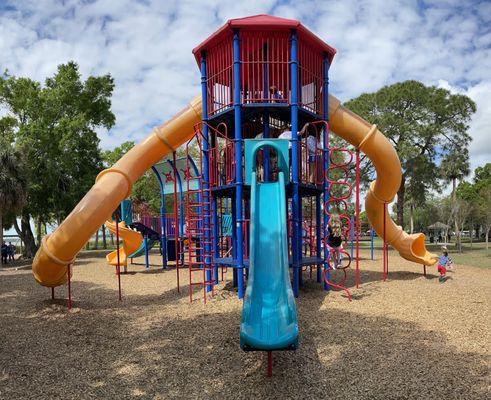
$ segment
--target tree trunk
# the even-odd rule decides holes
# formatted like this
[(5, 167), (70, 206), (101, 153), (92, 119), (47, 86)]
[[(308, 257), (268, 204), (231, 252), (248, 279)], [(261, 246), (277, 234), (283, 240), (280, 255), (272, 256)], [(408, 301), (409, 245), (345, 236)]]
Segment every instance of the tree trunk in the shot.
[(22, 212), (21, 219), (21, 226), (18, 225), (17, 219), (14, 219), (14, 227), (17, 233), (21, 239), (24, 243), (24, 247), (22, 255), (25, 258), (33, 258), (38, 248), (36, 245), (33, 232), (32, 231), (30, 223), (30, 215)]
[(410, 206), (410, 234), (413, 234), (414, 230), (414, 207), (412, 203)]
[(42, 223), (39, 217), (35, 219), (36, 223), (36, 242), (37, 246), (40, 246), (42, 237)]
[(400, 187), (397, 193), (397, 224), (404, 228), (404, 215), (405, 193), (405, 178), (404, 173), (402, 176), (401, 183)]
[(485, 237), (486, 245), (486, 251), (490, 250), (489, 249), (488, 245), (489, 243), (489, 235), (490, 227), (488, 227), (490, 226), (486, 227), (486, 233)]
[(451, 195), (452, 201), (452, 208), (454, 211), (454, 221), (456, 240), (456, 246), (459, 253), (462, 253), (461, 238), (459, 227), (459, 222), (458, 224), (460, 210), (457, 208), (456, 201), (456, 178), (452, 178), (452, 191)]
[(102, 237), (103, 245), (103, 249), (107, 249), (107, 245), (106, 232), (106, 228), (104, 223), (102, 226)]
[[(1, 213), (0, 214), (0, 245), (3, 245), (4, 238), (3, 235), (3, 217)], [(3, 267), (3, 260), (0, 256), (0, 269), (4, 268)]]
[(98, 250), (99, 236), (99, 228), (96, 232), (95, 243), (95, 249)]
[(472, 222), (470, 225), (469, 231), (470, 237), (470, 247), (472, 250), (473, 244), (473, 240), (474, 226)]

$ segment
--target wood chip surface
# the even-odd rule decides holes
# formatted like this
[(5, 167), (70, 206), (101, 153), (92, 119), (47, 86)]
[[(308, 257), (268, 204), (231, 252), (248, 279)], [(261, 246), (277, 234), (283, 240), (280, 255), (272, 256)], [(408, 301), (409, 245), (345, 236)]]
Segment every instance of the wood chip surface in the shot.
[(429, 267), (427, 278), (423, 277), (421, 267), (403, 260), (391, 252), (389, 279), (381, 282), (381, 260), (361, 260), (360, 289), (354, 289), (354, 271), (350, 269), (348, 284), (351, 288), (353, 300), (350, 304), (341, 291), (326, 292), (304, 272), (304, 284), (297, 302), (300, 334), (297, 352), (273, 352), (273, 378), (266, 378), (266, 353), (244, 353), (239, 348), (239, 331), (242, 303), (237, 298), (230, 282), (231, 273), (226, 274), (227, 280), (216, 287), (215, 296), (204, 305), (200, 290), (195, 293), (196, 302), (189, 304), (188, 270), (180, 272), (181, 292), (176, 291), (176, 269), (160, 271), (158, 254), (151, 255), (152, 268), (147, 273), (142, 265), (128, 266), (128, 274), (122, 275), (123, 301), (118, 301), (117, 280), (114, 270), (105, 264), (104, 253), (84, 253), (75, 264), (72, 284), (74, 308), (67, 312), (66, 287), (56, 288), (56, 301), (50, 299), (50, 290), (36, 284), (29, 269), (6, 269), (0, 272), (0, 399), (345, 399), (490, 399), (490, 315), (491, 269), (458, 265), (445, 284), (438, 283), (436, 267)]

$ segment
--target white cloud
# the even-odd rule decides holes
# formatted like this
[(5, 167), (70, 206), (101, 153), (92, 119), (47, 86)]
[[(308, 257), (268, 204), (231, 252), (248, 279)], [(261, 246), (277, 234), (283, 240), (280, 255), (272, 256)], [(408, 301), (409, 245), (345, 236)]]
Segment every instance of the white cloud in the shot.
[(380, 0), (310, 1), (304, 0), (235, 2), (223, 0), (198, 1), (74, 0), (32, 0), (16, 1), (2, 0), (0, 6), (0, 69), (8, 68), (11, 73), (42, 80), (54, 72), (58, 64), (73, 59), (79, 64), (83, 75), (111, 73), (117, 82), (112, 104), (118, 123), (109, 133), (100, 132), (103, 147), (110, 148), (127, 139), (138, 140), (146, 136), (151, 126), (169, 118), (199, 91), (199, 72), (190, 50), (230, 18), (263, 13), (298, 19), (338, 50), (331, 71), (332, 90), (344, 101), (363, 92), (376, 90), (384, 85), (407, 79), (417, 79), (429, 84), (447, 83), (449, 88), (465, 93), (476, 101), (479, 109), (472, 121), (470, 131), (474, 139), (471, 148), (472, 166), (491, 160), (489, 135), (491, 112), (491, 4), (486, 1), (464, 4), (460, 1), (392, 1)]

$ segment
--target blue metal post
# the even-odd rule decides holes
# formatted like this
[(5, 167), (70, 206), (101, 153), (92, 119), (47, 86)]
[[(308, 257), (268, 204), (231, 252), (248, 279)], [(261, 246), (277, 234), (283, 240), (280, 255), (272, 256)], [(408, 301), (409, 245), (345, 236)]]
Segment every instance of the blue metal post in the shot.
[[(177, 205), (178, 213), (178, 225), (175, 230), (175, 239), (178, 244), (178, 250), (182, 249), (181, 248), (180, 238), (184, 236), (184, 212), (183, 205), (184, 207), (183, 194), (183, 188), (180, 174), (176, 164), (171, 160), (167, 160), (169, 164), (176, 172), (176, 180), (178, 193), (178, 207)], [(181, 257), (181, 261), (184, 262), (184, 254), (182, 251)], [(179, 254), (176, 254), (176, 263), (178, 258)]]
[[(320, 195), (316, 195), (316, 212), (315, 216), (316, 220), (316, 257), (318, 258), (322, 258), (321, 245), (321, 199)], [(322, 279), (321, 265), (317, 264), (317, 282), (320, 283)]]
[(243, 297), (243, 242), (242, 227), (243, 223), (242, 216), (242, 194), (243, 188), (242, 165), (242, 143), (241, 120), (241, 108), (240, 65), (240, 45), (239, 32), (235, 30), (233, 38), (233, 78), (234, 100), (234, 117), (235, 139), (235, 158), (236, 166), (235, 170), (236, 180), (236, 196), (235, 200), (236, 204), (236, 243), (237, 267), (237, 274), (238, 296), (241, 300)]
[(145, 234), (144, 237), (144, 243), (145, 261), (145, 267), (148, 271), (149, 269), (149, 259), (148, 242), (148, 235)]
[[(329, 198), (329, 189), (327, 180), (327, 176), (329, 167), (329, 154), (328, 139), (329, 131), (327, 127), (323, 131), (323, 161), (324, 169), (323, 190), (324, 212), (324, 237), (326, 238), (328, 234), (328, 229), (329, 217), (326, 211), (327, 211)], [(329, 123), (328, 106), (328, 97), (329, 79), (328, 75), (329, 67), (328, 57), (326, 52), (323, 57), (323, 120)], [(329, 279), (328, 265), (327, 261), (329, 258), (329, 251), (326, 244), (324, 246), (324, 269), (327, 279)], [(324, 289), (329, 291), (329, 287), (324, 280)]]
[(350, 221), (350, 255), (351, 259), (353, 259), (354, 245), (354, 218), (355, 217), (351, 216)]
[[(263, 50), (263, 57), (264, 61), (263, 70), (263, 98), (265, 99), (269, 98), (269, 93), (268, 70), (268, 51), (267, 44), (265, 44)], [(263, 172), (264, 176), (263, 179), (266, 183), (270, 178), (270, 153), (268, 148), (263, 148)], [(266, 139), (270, 137), (269, 114), (268, 110), (263, 111), (263, 138)]]
[(160, 211), (161, 233), (161, 238), (160, 236), (161, 241), (162, 259), (162, 269), (166, 269), (167, 265), (167, 242), (165, 224), (165, 186), (161, 176), (157, 169), (152, 165), (152, 170), (157, 178), (159, 184), (160, 190), (161, 201), (160, 202)]
[(299, 216), (299, 208), (300, 204), (299, 191), (298, 162), (298, 71), (297, 48), (297, 32), (292, 30), (291, 37), (290, 73), (291, 77), (291, 119), (292, 141), (292, 193), (292, 250), (293, 272), (293, 288), (294, 296), (298, 298), (299, 286), (299, 252), (301, 244), (301, 234)]
[(370, 226), (370, 244), (371, 260), (375, 259), (374, 258), (374, 232), (373, 227)]
[[(209, 134), (208, 130), (207, 89), (206, 66), (206, 53), (201, 53), (201, 81), (202, 103), (202, 125), (203, 143), (202, 147), (203, 157), (203, 207), (200, 211), (204, 214), (203, 222), (204, 226), (204, 250), (205, 256), (204, 261), (207, 269), (206, 272), (206, 281), (211, 281), (211, 270), (209, 269), (212, 262), (210, 258), (211, 250), (211, 240), (210, 207), (209, 178)], [(209, 293), (212, 289), (211, 285), (207, 285), (206, 289)]]

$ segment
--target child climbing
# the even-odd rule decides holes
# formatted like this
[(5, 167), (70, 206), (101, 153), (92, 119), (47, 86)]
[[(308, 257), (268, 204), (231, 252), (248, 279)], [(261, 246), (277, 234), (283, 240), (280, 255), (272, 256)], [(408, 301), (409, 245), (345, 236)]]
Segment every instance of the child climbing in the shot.
[(338, 214), (334, 214), (330, 216), (328, 227), (328, 231), (327, 244), (333, 253), (333, 259), (334, 261), (330, 268), (334, 269), (340, 267), (340, 252), (342, 244), (342, 226), (340, 218)]

